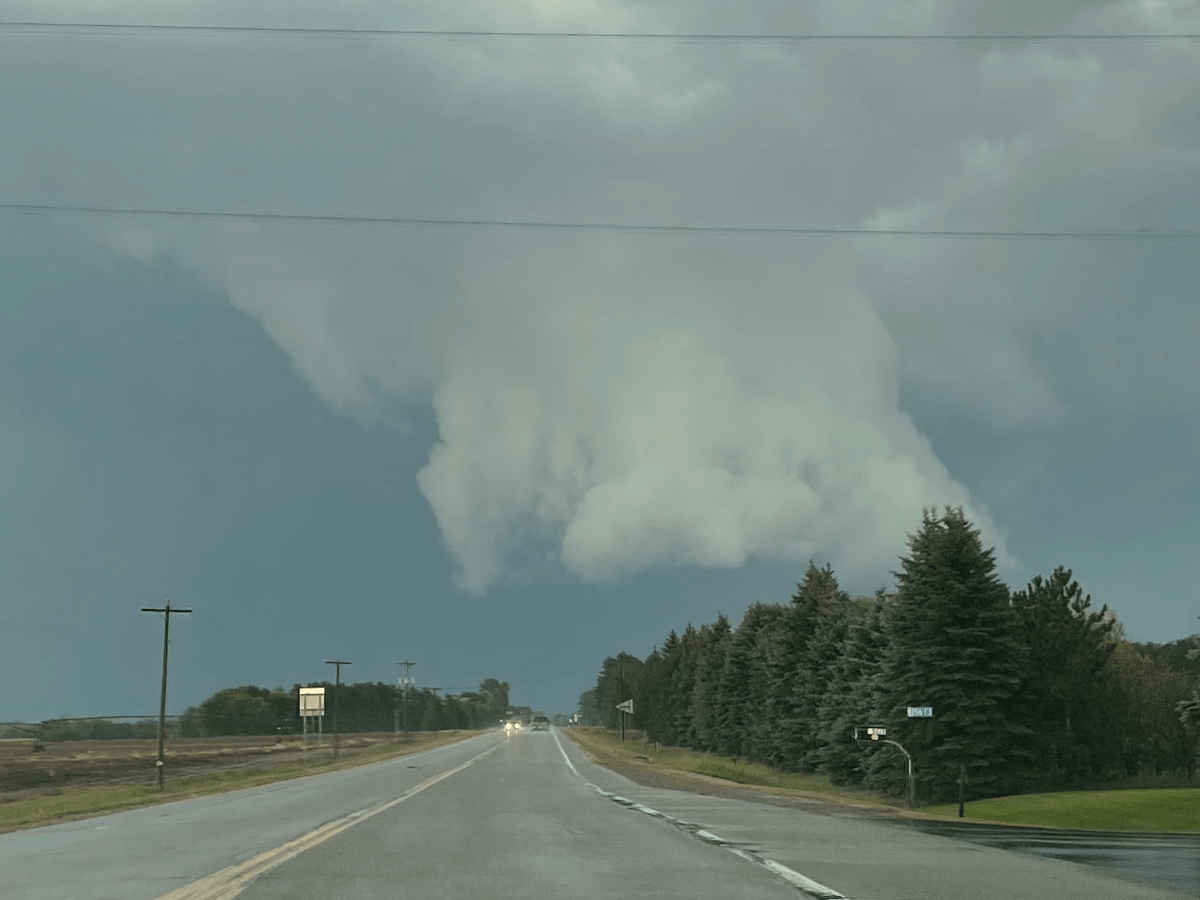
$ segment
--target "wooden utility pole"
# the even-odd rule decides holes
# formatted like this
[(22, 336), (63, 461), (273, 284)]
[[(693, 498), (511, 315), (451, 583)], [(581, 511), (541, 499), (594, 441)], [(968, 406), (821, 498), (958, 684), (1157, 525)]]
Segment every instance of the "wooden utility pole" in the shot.
[(171, 608), (169, 598), (164, 608), (141, 608), (142, 612), (164, 613), (164, 628), (162, 672), (158, 736), (158, 747), (156, 767), (157, 772), (156, 779), (158, 789), (163, 790), (165, 785), (164, 776), (165, 711), (168, 666), (169, 628), (170, 617), (171, 613), (192, 613), (191, 608)]
[(396, 663), (405, 667), (404, 687), (403, 698), (404, 708), (403, 712), (404, 734), (404, 741), (408, 742), (408, 722), (407, 718), (408, 706), (408, 696), (409, 680), (408, 673), (412, 666), (417, 664), (411, 661), (406, 660)]
[[(623, 681), (623, 657), (620, 653), (618, 656), (619, 670), (618, 696), (623, 697), (625, 692)], [(621, 742), (625, 741), (626, 722), (624, 710), (619, 710), (620, 714), (620, 726)]]
[(335, 665), (335, 687), (333, 708), (334, 732), (334, 750), (335, 764), (339, 756), (338, 705), (338, 689), (340, 685), (340, 666), (354, 664), (349, 661), (344, 661), (340, 660), (325, 661), (326, 663)]

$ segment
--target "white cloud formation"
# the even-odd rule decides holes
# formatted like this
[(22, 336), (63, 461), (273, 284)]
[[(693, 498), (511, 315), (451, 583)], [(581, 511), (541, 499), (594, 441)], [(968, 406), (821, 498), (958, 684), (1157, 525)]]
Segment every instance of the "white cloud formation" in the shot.
[[(651, 568), (684, 565), (736, 568), (751, 558), (793, 560), (830, 551), (856, 572), (894, 556), (926, 504), (972, 503), (969, 492), (950, 476), (898, 407), (895, 348), (866, 299), (845, 286), (817, 284), (789, 265), (763, 275), (750, 260), (710, 251), (661, 253), (611, 239), (580, 241), (563, 252), (519, 260), (501, 276), (476, 285), (461, 342), (434, 402), (442, 438), (418, 479), (434, 510), (447, 546), (462, 567), (461, 585), (475, 593), (488, 589), (529, 543), (552, 542), (569, 571), (602, 582)], [(994, 541), (998, 531), (978, 507), (971, 513)]]
[[(1108, 248), (860, 241), (852, 246), (692, 242), (659, 236), (630, 239), (382, 230), (103, 224), (107, 245), (141, 261), (167, 255), (221, 290), (265, 328), (324, 402), (364, 423), (395, 422), (396, 408), (432, 402), (442, 436), (419, 480), (468, 589), (481, 591), (540, 553), (584, 578), (604, 580), (667, 565), (738, 566), (750, 558), (801, 559), (816, 552), (861, 569), (890, 565), (925, 503), (963, 503), (1009, 562), (996, 522), (946, 470), (902, 408), (901, 389), (972, 424), (1005, 432), (1056, 426), (1073, 398), (1101, 405), (1153, 401), (1193, 409), (1200, 369), (1179, 299), (1189, 286), (1176, 263), (1127, 253), (1118, 279)], [(1194, 46), (762, 46), (646, 45), (638, 42), (123, 40), (20, 37), (0, 61), (0, 101), (20, 125), (0, 150), (0, 191), (32, 201), (486, 218), (1016, 228), (1186, 226), (1200, 198), (1200, 142), (1191, 87), (1200, 75)], [(1199, 30), (1194, 4), (1115, 2), (909, 3), (880, 14), (878, 3), (561, 2), (428, 4), (406, 10), (365, 0), (338, 6), (294, 4), (290, 25), (708, 31), (903, 30), (923, 31)], [(280, 23), (240, 4), (175, 2), (173, 21)], [(146, 3), (109, 4), (112, 19), (149, 20)], [(1111, 352), (1114, 332), (1154, 358)], [(47, 73), (45, 92), (19, 90), (31, 71)], [(1131, 290), (1157, 318), (1124, 308)]]

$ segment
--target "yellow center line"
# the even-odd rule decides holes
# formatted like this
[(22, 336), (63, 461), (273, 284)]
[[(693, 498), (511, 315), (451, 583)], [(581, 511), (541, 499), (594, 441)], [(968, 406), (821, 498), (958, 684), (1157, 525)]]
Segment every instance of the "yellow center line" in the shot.
[(439, 782), (467, 768), (502, 745), (498, 744), (463, 763), (422, 782), (393, 799), (326, 824), (298, 838), (255, 856), (241, 863), (226, 868), (161, 896), (157, 900), (231, 900), (243, 891), (254, 879), (356, 825), (412, 797)]

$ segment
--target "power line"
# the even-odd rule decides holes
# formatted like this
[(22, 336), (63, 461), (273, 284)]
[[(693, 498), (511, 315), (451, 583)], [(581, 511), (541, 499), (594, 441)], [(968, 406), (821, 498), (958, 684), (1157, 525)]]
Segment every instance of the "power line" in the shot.
[(465, 29), (461, 30), (360, 28), (325, 28), (68, 22), (0, 21), (0, 32), (21, 33), (64, 33), (92, 36), (142, 36), (219, 37), (236, 36), (278, 38), (336, 39), (357, 38), (444, 38), (448, 39), (497, 38), (580, 40), (624, 40), (654, 42), (708, 43), (927, 43), (1190, 42), (1200, 41), (1200, 33), (967, 34), (897, 33), (728, 33), (588, 32)]
[(217, 221), (254, 221), (280, 225), (371, 226), (428, 228), (497, 229), (543, 231), (616, 232), (654, 234), (693, 234), (758, 236), (904, 238), (971, 240), (1045, 240), (1131, 242), (1190, 242), (1200, 240), (1200, 229), (1091, 229), (1069, 230), (1033, 229), (921, 229), (809, 226), (762, 226), (651, 224), (634, 223), (377, 216), (344, 214), (316, 214), (80, 205), (43, 205), (0, 202), (0, 212), (18, 215), (189, 219)]
[(108, 576), (88, 572), (38, 556), (0, 542), (0, 555), (6, 556), (14, 560), (41, 567), (51, 573), (68, 580), (77, 582), (96, 590), (102, 585), (108, 589), (115, 589), (137, 593), (144, 593), (126, 582)]

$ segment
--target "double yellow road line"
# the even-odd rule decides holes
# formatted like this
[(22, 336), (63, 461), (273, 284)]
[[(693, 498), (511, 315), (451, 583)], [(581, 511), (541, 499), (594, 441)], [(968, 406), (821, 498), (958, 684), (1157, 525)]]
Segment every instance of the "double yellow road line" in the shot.
[(224, 869), (190, 884), (161, 896), (158, 900), (233, 900), (256, 878), (358, 824), (401, 803), (443, 780), (465, 769), (501, 746), (498, 744), (455, 767), (430, 778), (411, 788), (396, 798), (354, 813), (326, 824), (294, 840), (259, 854), (244, 862)]

